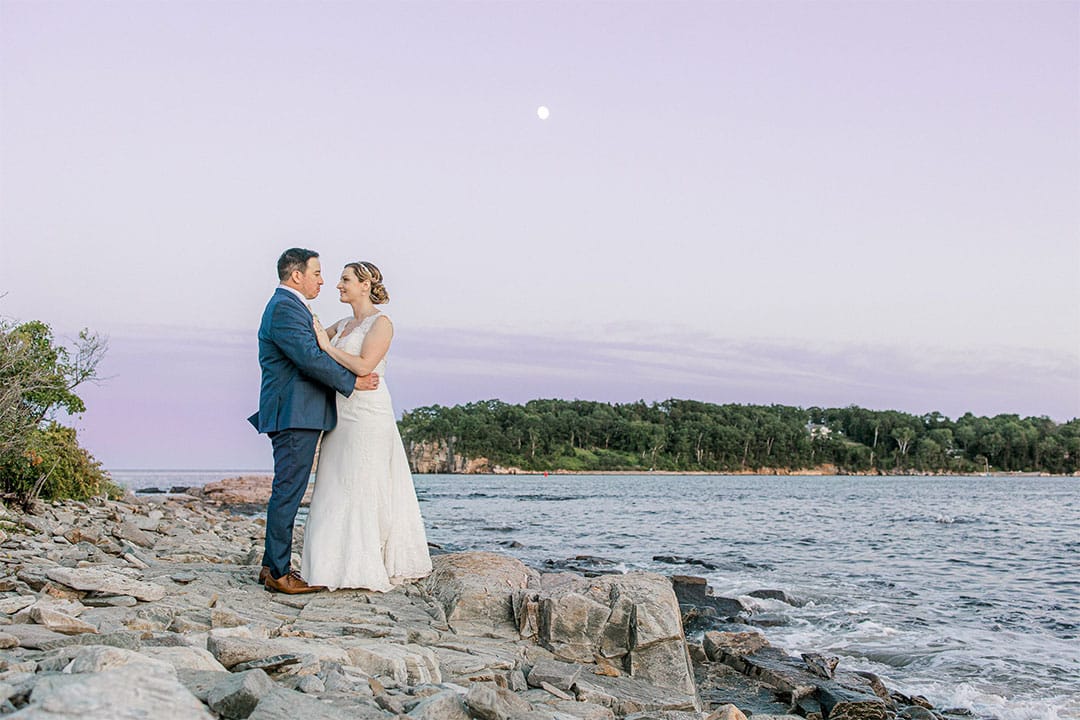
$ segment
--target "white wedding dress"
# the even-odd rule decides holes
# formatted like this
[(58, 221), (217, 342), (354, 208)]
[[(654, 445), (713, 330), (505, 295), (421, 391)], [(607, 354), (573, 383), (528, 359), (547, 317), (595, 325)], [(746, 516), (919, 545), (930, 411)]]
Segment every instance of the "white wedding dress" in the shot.
[[(396, 423), (385, 375), (386, 357), (373, 370), (380, 375), (379, 388), (373, 391), (355, 391), (347, 398), (337, 393), (337, 426), (322, 438), (314, 490), (305, 531), (301, 574), (309, 584), (337, 588), (361, 588), (385, 592), (400, 582), (429, 575), (432, 568), (423, 524), (404, 447)], [(342, 336), (349, 319), (340, 321), (332, 344), (350, 354), (359, 355), (364, 336), (381, 313), (376, 313)]]

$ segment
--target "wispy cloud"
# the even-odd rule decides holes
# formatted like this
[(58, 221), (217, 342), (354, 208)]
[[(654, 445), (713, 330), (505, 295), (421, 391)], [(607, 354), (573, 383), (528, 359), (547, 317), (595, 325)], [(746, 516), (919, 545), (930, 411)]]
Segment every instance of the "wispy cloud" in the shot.
[[(805, 406), (861, 406), (921, 413), (937, 410), (953, 418), (969, 410), (978, 414), (1047, 415), (1059, 421), (1080, 416), (1080, 360), (1076, 356), (1039, 354), (1004, 348), (959, 353), (942, 350), (864, 345), (819, 345), (775, 339), (736, 341), (673, 329), (603, 328), (590, 334), (548, 334), (451, 328), (399, 328), (386, 378), (399, 412), (434, 403), (447, 405), (494, 398), (517, 403), (544, 396), (622, 402), (680, 397), (720, 403), (782, 404)], [(257, 405), (259, 374), (255, 333), (149, 328), (114, 336), (102, 373), (112, 378), (101, 386), (84, 389), (89, 410), (79, 423), (91, 449), (111, 467), (269, 467), (269, 443), (244, 421)]]

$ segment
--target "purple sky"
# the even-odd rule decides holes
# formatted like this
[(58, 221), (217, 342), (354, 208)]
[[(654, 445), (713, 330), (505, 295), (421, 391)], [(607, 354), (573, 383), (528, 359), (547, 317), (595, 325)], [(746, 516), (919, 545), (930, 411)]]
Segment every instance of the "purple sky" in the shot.
[[(298, 244), (319, 250), (331, 278), (346, 261), (369, 259), (384, 269), (397, 333), (388, 377), (398, 409), (492, 398), (564, 397), (616, 401), (691, 397), (709, 401), (890, 408), (919, 412), (1080, 416), (1080, 2), (328, 3), (268, 2), (0, 2), (0, 294), (0, 316), (43, 320), (67, 336), (86, 325), (112, 337), (104, 385), (85, 390), (90, 410), (77, 422), (90, 448), (111, 468), (268, 467), (270, 445), (242, 421), (258, 402), (255, 331), (281, 249)], [(326, 321), (345, 314), (329, 288), (315, 305)]]

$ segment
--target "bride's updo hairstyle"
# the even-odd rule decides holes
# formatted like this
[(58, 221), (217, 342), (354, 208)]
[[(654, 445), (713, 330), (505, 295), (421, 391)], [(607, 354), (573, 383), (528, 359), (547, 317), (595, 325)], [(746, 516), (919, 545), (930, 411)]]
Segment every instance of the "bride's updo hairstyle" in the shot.
[(349, 263), (344, 267), (351, 268), (360, 281), (370, 280), (371, 286), (369, 297), (373, 304), (384, 304), (389, 302), (390, 298), (388, 293), (383, 283), (383, 278), (381, 272), (374, 264), (364, 261)]

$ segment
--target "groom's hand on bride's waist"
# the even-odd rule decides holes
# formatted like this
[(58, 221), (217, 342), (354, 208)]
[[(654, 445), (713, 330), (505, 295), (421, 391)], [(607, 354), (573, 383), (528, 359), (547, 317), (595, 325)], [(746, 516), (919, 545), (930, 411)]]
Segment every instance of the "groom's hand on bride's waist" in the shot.
[(356, 378), (355, 387), (356, 390), (374, 390), (378, 388), (379, 382), (379, 378), (378, 374), (373, 372), (367, 375), (359, 376)]

